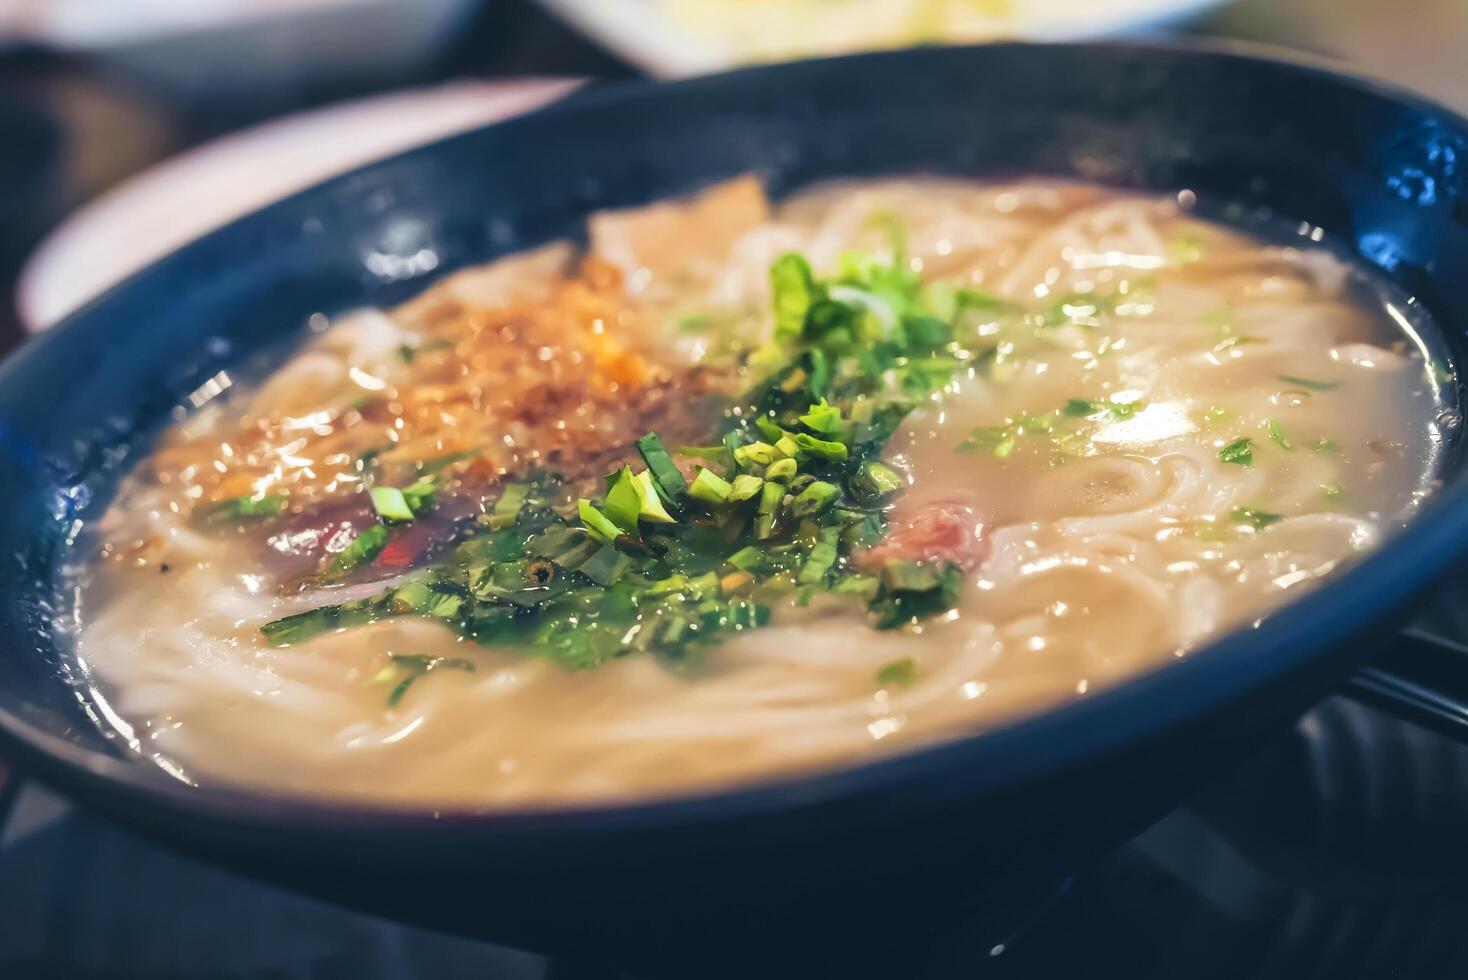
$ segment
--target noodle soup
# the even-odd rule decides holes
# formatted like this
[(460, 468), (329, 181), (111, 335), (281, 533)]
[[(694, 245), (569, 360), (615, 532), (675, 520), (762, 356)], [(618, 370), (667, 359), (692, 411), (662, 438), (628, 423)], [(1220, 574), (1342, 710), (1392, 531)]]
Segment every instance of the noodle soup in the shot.
[(696, 791), (810, 771), (977, 730), (1094, 694), (1259, 617), (1380, 542), (1430, 488), (1438, 385), (1400, 300), (1308, 238), (1263, 238), (1198, 218), (1190, 195), (1151, 199), (1078, 184), (904, 180), (820, 186), (774, 207), (750, 178), (680, 201), (592, 217), (587, 250), (557, 244), (453, 275), (398, 309), (341, 314), (251, 385), (216, 379), (134, 473), (94, 532), (100, 555), (77, 576), (78, 657), (118, 735), (183, 779), (432, 806), (571, 804)]

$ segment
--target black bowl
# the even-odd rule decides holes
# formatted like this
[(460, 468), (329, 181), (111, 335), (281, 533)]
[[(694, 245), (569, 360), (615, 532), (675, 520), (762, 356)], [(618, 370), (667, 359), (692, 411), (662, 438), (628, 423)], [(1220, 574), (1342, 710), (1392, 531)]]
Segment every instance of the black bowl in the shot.
[(1435, 317), (1447, 352), (1462, 357), (1468, 320), (1468, 124), (1435, 106), (1318, 67), (1221, 50), (1102, 45), (996, 46), (875, 55), (766, 68), (672, 85), (639, 85), (593, 91), (531, 116), (441, 142), (339, 178), (241, 220), (155, 264), (17, 354), (0, 369), (0, 528), (9, 558), (0, 568), (0, 726), (7, 755), (82, 802), (165, 840), (263, 878), (402, 919), (541, 949), (578, 945), (638, 963), (669, 963), (691, 948), (745, 976), (775, 947), (807, 975), (894, 968), (912, 976), (953, 952), (944, 939), (966, 922), (992, 937), (1024, 903), (1185, 796), (1204, 776), (1278, 729), (1375, 651), (1424, 587), (1468, 549), (1468, 493), (1454, 445), (1443, 456), (1447, 485), (1405, 533), (1346, 573), (1264, 622), (1124, 686), (1024, 722), (860, 767), (712, 795), (605, 808), (531, 813), (405, 812), (180, 784), (102, 736), (70, 674), (68, 643), (51, 629), (56, 575), (76, 526), (101, 510), (132, 456), (192, 388), (260, 347), (299, 331), (312, 313), (403, 300), (431, 277), (386, 282), (371, 256), (436, 255), (437, 273), (576, 231), (588, 210), (645, 202), (755, 170), (779, 193), (823, 178), (923, 171), (979, 176), (1062, 175), (1155, 190), (1185, 189), (1315, 223), (1406, 290)]

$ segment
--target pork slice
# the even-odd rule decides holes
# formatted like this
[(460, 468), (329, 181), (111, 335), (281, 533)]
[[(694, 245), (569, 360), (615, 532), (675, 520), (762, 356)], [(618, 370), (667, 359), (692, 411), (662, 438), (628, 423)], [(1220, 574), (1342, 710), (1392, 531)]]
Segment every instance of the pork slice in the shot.
[(924, 504), (905, 513), (900, 509), (896, 512), (882, 542), (854, 556), (858, 567), (874, 571), (891, 559), (917, 561), (950, 562), (968, 571), (978, 567), (988, 556), (990, 545), (984, 534), (984, 527), (976, 509), (968, 504), (955, 501), (938, 501)]
[(684, 200), (660, 202), (642, 207), (601, 212), (591, 217), (588, 224), (591, 253), (621, 268), (634, 288), (644, 270), (656, 282), (708, 268), (724, 260), (739, 237), (770, 220), (770, 208), (761, 181), (750, 174), (712, 187)]

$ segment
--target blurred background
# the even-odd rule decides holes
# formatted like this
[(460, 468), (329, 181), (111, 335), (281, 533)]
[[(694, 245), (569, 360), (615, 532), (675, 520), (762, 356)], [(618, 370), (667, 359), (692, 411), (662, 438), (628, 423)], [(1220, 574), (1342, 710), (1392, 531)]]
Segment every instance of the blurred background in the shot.
[(238, 214), (374, 157), (529, 108), (566, 91), (565, 81), (683, 76), (761, 61), (878, 47), (1010, 38), (1039, 39), (1210, 36), (1261, 41), (1332, 55), (1460, 106), (1468, 106), (1468, 0), (885, 0), (0, 0), (0, 264), (0, 351), (15, 345), (27, 330), (44, 327), (138, 267)]
[[(748, 63), (879, 47), (1001, 39), (1210, 37), (1263, 42), (1330, 56), (1468, 111), (1468, 0), (429, 0), (0, 0), (0, 354), (151, 260), (257, 206), (382, 155), (532, 108), (585, 83), (696, 74)], [(1324, 704), (1260, 761), (1149, 831), (1080, 884), (1039, 938), (1009, 951), (997, 976), (1085, 975), (1175, 978), (1468, 977), (1468, 855), (1461, 829), (1468, 816), (1468, 751), (1338, 699)], [(376, 923), (238, 881), (148, 847), (6, 774), (0, 760), (0, 977), (106, 978), (438, 976), (612, 978), (616, 971), (552, 962)]]

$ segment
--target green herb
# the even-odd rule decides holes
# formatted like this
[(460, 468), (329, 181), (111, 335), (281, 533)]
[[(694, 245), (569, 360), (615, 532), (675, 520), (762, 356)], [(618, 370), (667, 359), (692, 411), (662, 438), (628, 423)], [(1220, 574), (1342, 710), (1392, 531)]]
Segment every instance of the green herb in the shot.
[(642, 507), (642, 501), (636, 480), (630, 467), (625, 465), (611, 478), (610, 485), (605, 496), (604, 510), (606, 517), (622, 531), (632, 534), (637, 534), (639, 517)]
[(1229, 444), (1219, 451), (1219, 460), (1224, 463), (1246, 466), (1251, 465), (1253, 460), (1253, 442), (1249, 437), (1243, 437)]
[(738, 447), (735, 452), (736, 464), (742, 467), (763, 466), (769, 466), (779, 458), (777, 451), (774, 446), (762, 441), (758, 441)]
[(372, 487), (369, 492), (370, 498), (374, 508), (378, 515), (385, 520), (407, 522), (414, 518), (414, 511), (409, 505), (402, 490), (389, 487)]
[[(564, 481), (548, 474), (505, 486), (490, 512), (469, 525), (449, 550), (372, 598), (328, 606), (266, 624), (261, 631), (272, 644), (290, 645), (329, 631), (400, 616), (428, 617), (472, 642), (517, 648), (579, 671), (631, 653), (647, 653), (679, 667), (732, 630), (759, 628), (769, 622), (772, 602), (803, 605), (824, 590), (856, 598), (867, 604), (873, 625), (892, 629), (953, 609), (964, 576), (952, 565), (895, 566), (877, 577), (854, 571), (846, 557), (880, 543), (888, 524), (882, 508), (905, 481), (880, 455), (909, 412), (973, 363), (974, 317), (958, 320), (963, 312), (1008, 315), (1013, 308), (988, 296), (926, 287), (905, 265), (856, 255), (844, 257), (838, 277), (820, 281), (800, 256), (785, 256), (771, 271), (779, 333), (774, 344), (749, 359), (763, 379), (738, 399), (714, 446), (687, 448), (684, 454), (707, 462), (687, 482), (659, 435), (651, 432), (636, 442), (646, 470), (623, 466), (609, 476), (601, 500), (582, 498), (566, 513)], [(439, 489), (431, 471), (410, 487), (375, 494), (388, 518), (419, 515)], [(1063, 436), (1061, 411), (1011, 419), (990, 450), (1004, 456), (1021, 436)], [(388, 540), (389, 528), (378, 524), (350, 545), (342, 564), (370, 561)]]
[(871, 460), (862, 464), (848, 484), (851, 492), (858, 502), (864, 504), (872, 504), (902, 488), (903, 481), (900, 475), (885, 463), (875, 460)]
[(775, 317), (775, 331), (777, 340), (794, 340), (802, 335), (808, 315), (818, 296), (813, 274), (809, 264), (802, 255), (788, 254), (777, 260), (771, 271), (771, 280)]
[(393, 688), (387, 699), (387, 705), (392, 708), (399, 704), (411, 686), (420, 678), (438, 669), (448, 669), (471, 672), (476, 669), (472, 662), (458, 658), (430, 657), (422, 655), (408, 655), (388, 654), (392, 662), (388, 669), (397, 668), (405, 669), (407, 673)]
[(1342, 452), (1342, 447), (1340, 443), (1333, 439), (1319, 439), (1310, 444), (1310, 448), (1319, 452), (1332, 454), (1336, 454)]
[(814, 481), (796, 496), (790, 505), (790, 513), (798, 519), (818, 515), (834, 505), (840, 494), (839, 488), (832, 484), (824, 481)]
[(258, 496), (246, 495), (220, 501), (209, 505), (201, 510), (201, 515), (207, 524), (215, 524), (263, 520), (279, 516), (284, 513), (290, 500), (286, 495), (273, 493)]
[(728, 499), (732, 504), (749, 500), (759, 495), (765, 482), (762, 478), (747, 474), (737, 475), (731, 486), (731, 490)]
[(491, 530), (502, 530), (513, 526), (517, 521), (530, 495), (531, 487), (529, 483), (512, 483), (505, 486), (490, 513), (487, 523)]
[(819, 536), (799, 574), (797, 581), (800, 586), (824, 585), (839, 557), (840, 527), (827, 527), (821, 529)]
[(769, 465), (764, 476), (767, 481), (787, 483), (795, 477), (798, 471), (798, 462), (793, 458), (782, 458)]
[(658, 493), (650, 470), (644, 470), (635, 475), (635, 487), (639, 500), (639, 519), (654, 523), (669, 524), (676, 523), (675, 519), (668, 513)]
[(1294, 446), (1290, 443), (1285, 434), (1282, 427), (1277, 421), (1270, 419), (1265, 422), (1266, 428), (1270, 439), (1285, 451), (1294, 451)]
[(661, 439), (654, 433), (650, 433), (637, 440), (636, 446), (651, 474), (655, 487), (664, 500), (675, 508), (680, 508), (687, 499), (688, 489), (681, 473), (672, 459)]
[(387, 543), (390, 533), (386, 525), (376, 524), (362, 531), (342, 550), (335, 557), (331, 565), (331, 573), (340, 574), (352, 571), (369, 563), (377, 557)]
[(1289, 375), (1279, 375), (1280, 380), (1296, 386), (1316, 391), (1326, 392), (1336, 390), (1341, 383), (1337, 381), (1323, 381)]
[(818, 404), (811, 405), (808, 412), (800, 416), (799, 420), (804, 424), (814, 433), (826, 436), (832, 436), (839, 435), (843, 429), (842, 414), (840, 408), (830, 405), (823, 396)]
[(1061, 410), (1066, 415), (1073, 417), (1085, 417), (1097, 414), (1104, 408), (1101, 403), (1091, 400), (1071, 398)]
[(828, 461), (837, 462), (846, 460), (850, 454), (848, 448), (844, 443), (828, 440), (822, 440), (808, 434), (801, 433), (794, 436), (794, 442), (799, 452), (811, 457)]
[(1231, 513), (1231, 519), (1236, 523), (1245, 524), (1256, 529), (1261, 529), (1284, 520), (1283, 515), (1252, 508), (1235, 508)]
[(969, 438), (960, 443), (957, 449), (961, 452), (987, 452), (997, 458), (1005, 458), (1012, 454), (1016, 446), (1016, 440), (1007, 427), (980, 427), (971, 431)]
[(689, 488), (689, 494), (694, 498), (712, 507), (722, 506), (729, 497), (733, 489), (731, 485), (707, 468), (700, 468)]
[(962, 582), (962, 570), (956, 565), (891, 560), (884, 565), (879, 576), (879, 589), (870, 606), (873, 625), (881, 630), (895, 628), (926, 617), (946, 612), (956, 604), (958, 591)]
[(594, 538), (608, 545), (613, 544), (622, 534), (622, 529), (599, 510), (587, 498), (580, 498), (577, 503), (578, 513), (587, 532)]
[(762, 487), (757, 509), (756, 530), (756, 537), (761, 540), (771, 537), (782, 508), (783, 501), (786, 495), (785, 487), (771, 480)]
[(884, 687), (910, 686), (917, 678), (917, 667), (916, 662), (911, 656), (884, 665), (876, 671), (875, 678), (878, 685)]

